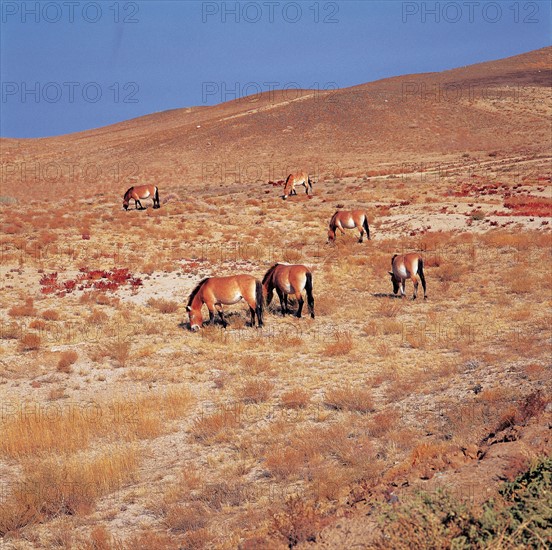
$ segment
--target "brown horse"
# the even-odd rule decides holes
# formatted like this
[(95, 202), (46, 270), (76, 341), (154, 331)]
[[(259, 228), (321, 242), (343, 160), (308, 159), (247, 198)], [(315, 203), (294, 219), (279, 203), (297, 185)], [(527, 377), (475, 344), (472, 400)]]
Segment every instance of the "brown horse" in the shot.
[(296, 172), (298, 173), (293, 173), (288, 176), (285, 183), (283, 199), (286, 200), (288, 196), (297, 195), (295, 188), (295, 186), (303, 185), (305, 187), (305, 191), (308, 196), (310, 187), (311, 195), (313, 191), (312, 182), (307, 172)]
[(125, 210), (128, 210), (129, 202), (132, 198), (135, 200), (135, 205), (136, 209), (144, 209), (139, 199), (146, 199), (151, 196), (153, 200), (153, 208), (160, 208), (158, 187), (152, 184), (148, 184), (146, 185), (134, 186), (129, 188), (126, 192), (123, 199), (123, 206)]
[(427, 299), (426, 288), (426, 283), (423, 268), (423, 260), (421, 255), (417, 253), (409, 253), (405, 255), (394, 255), (392, 258), (392, 271), (389, 272), (393, 286), (393, 291), (396, 295), (400, 288), (401, 297), (405, 297), (405, 283), (408, 278), (412, 279), (414, 286), (414, 294), (412, 300), (416, 299), (419, 285), (417, 275), (420, 278), (424, 292), (424, 299)]
[(251, 326), (255, 327), (255, 313), (257, 316), (258, 326), (262, 328), (263, 298), (262, 284), (252, 276), (240, 274), (231, 276), (205, 278), (197, 285), (190, 295), (187, 306), (187, 310), (189, 315), (190, 329), (196, 332), (202, 325), (201, 305), (206, 304), (209, 311), (210, 323), (214, 321), (215, 308), (225, 329), (228, 324), (223, 315), (222, 304), (227, 305), (235, 304), (243, 298), (249, 305), (251, 317)]
[(306, 266), (300, 265), (281, 264), (277, 263), (270, 268), (263, 278), (262, 282), (263, 288), (267, 301), (267, 307), (271, 302), (275, 288), (281, 303), (282, 315), (289, 313), (288, 304), (288, 294), (293, 293), (298, 301), (298, 309), (296, 316), (300, 319), (304, 302), (302, 295), (302, 290), (306, 291), (309, 310), (311, 318), (315, 318), (312, 278), (312, 274)]
[(360, 232), (359, 242), (362, 243), (365, 232), (370, 241), (370, 233), (367, 213), (363, 210), (353, 210), (351, 211), (336, 211), (332, 217), (329, 224), (328, 238), (328, 242), (333, 242), (336, 238), (336, 230), (339, 229), (343, 234), (345, 233), (344, 229), (349, 229), (358, 228)]

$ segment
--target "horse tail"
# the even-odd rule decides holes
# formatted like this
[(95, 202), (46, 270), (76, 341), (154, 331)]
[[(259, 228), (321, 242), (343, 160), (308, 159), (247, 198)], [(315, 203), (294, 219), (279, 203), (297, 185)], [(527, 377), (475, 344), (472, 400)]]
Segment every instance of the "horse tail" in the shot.
[(418, 264), (418, 273), (421, 281), (424, 292), (424, 298), (426, 294), (426, 282), (424, 273), (423, 268), (424, 263), (422, 257), (419, 257)]
[(370, 233), (367, 214), (364, 215), (363, 227), (367, 234), (367, 237), (370, 241)]
[(312, 274), (309, 270), (306, 273), (306, 281), (305, 288), (307, 296), (307, 300), (311, 316), (313, 319), (315, 315), (314, 312), (314, 306), (313, 287)]
[(335, 225), (336, 227), (336, 222), (335, 222), (337, 215), (338, 217), (339, 211), (336, 211), (330, 220), (330, 221), (329, 225), (330, 229), (334, 229)]
[(158, 187), (156, 186), (155, 185), (154, 203), (156, 203), (158, 208), (160, 206), (159, 197)]
[(257, 318), (259, 326), (262, 326), (263, 322), (263, 285), (259, 280), (255, 280), (255, 288), (256, 310)]

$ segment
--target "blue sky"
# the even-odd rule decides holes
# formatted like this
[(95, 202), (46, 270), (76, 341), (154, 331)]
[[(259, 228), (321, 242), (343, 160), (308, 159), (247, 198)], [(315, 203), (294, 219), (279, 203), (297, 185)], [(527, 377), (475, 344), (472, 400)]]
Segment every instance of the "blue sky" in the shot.
[(0, 136), (5, 137), (40, 137), (58, 135), (98, 127), (158, 111), (196, 105), (211, 105), (240, 96), (274, 88), (326, 88), (345, 87), (395, 75), (442, 70), (509, 56), (550, 45), (552, 13), (549, 1), (413, 1), (375, 0), (305, 1), (266, 0), (237, 2), (193, 1), (101, 1), (71, 2), (67, 0), (21, 1), (1, 0), (0, 31)]

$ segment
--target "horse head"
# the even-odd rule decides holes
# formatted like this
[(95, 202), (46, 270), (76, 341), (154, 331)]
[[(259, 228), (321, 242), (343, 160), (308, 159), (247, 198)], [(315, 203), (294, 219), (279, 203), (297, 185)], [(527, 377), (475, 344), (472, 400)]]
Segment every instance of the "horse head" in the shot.
[(199, 330), (202, 324), (202, 318), (200, 309), (194, 309), (190, 306), (187, 306), (187, 310), (189, 318), (190, 330), (194, 332)]

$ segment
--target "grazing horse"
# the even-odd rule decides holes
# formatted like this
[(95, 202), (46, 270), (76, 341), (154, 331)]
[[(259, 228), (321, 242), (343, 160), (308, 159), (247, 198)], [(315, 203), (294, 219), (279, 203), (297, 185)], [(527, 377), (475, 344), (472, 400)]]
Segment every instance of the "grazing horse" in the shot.
[(157, 186), (150, 184), (145, 185), (135, 186), (129, 188), (126, 192), (123, 199), (123, 206), (125, 210), (128, 210), (129, 202), (131, 199), (135, 199), (135, 205), (136, 209), (144, 209), (139, 199), (146, 199), (151, 196), (153, 200), (153, 208), (160, 208), (159, 194)]
[(264, 276), (262, 282), (264, 292), (266, 296), (266, 302), (268, 307), (273, 297), (273, 292), (275, 288), (281, 303), (282, 315), (289, 313), (288, 304), (288, 294), (294, 293), (299, 305), (296, 315), (300, 319), (304, 302), (302, 295), (302, 290), (306, 291), (309, 310), (311, 318), (315, 318), (314, 307), (314, 298), (312, 292), (312, 274), (306, 266), (302, 265), (294, 265), (277, 263), (270, 268)]
[(426, 288), (426, 283), (423, 268), (423, 260), (421, 255), (417, 253), (409, 253), (405, 255), (394, 255), (392, 258), (392, 271), (389, 272), (393, 286), (393, 291), (396, 295), (400, 288), (401, 297), (405, 297), (405, 283), (408, 278), (412, 279), (414, 286), (414, 294), (412, 300), (416, 299), (419, 285), (417, 275), (420, 278), (424, 292), (424, 299), (427, 299)]
[(358, 228), (360, 232), (359, 242), (362, 243), (365, 232), (370, 241), (370, 233), (367, 213), (363, 210), (353, 210), (351, 211), (336, 211), (332, 217), (329, 224), (328, 238), (328, 242), (333, 242), (336, 238), (336, 229), (339, 229), (343, 234), (345, 233), (344, 229), (349, 229)]
[(235, 304), (243, 298), (248, 303), (251, 316), (251, 326), (255, 327), (255, 313), (257, 316), (258, 326), (262, 328), (263, 298), (262, 283), (249, 275), (240, 274), (231, 276), (205, 278), (197, 285), (190, 295), (187, 306), (187, 310), (189, 315), (190, 329), (196, 332), (202, 325), (201, 305), (206, 304), (209, 311), (210, 323), (214, 321), (215, 308), (217, 310), (224, 328), (228, 325), (223, 315), (222, 304), (227, 305)]
[(309, 187), (312, 195), (313, 190), (312, 186), (312, 182), (310, 178), (306, 172), (296, 172), (298, 173), (293, 173), (288, 176), (285, 183), (283, 199), (285, 200), (289, 196), (293, 195), (297, 195), (295, 188), (297, 186), (304, 185), (307, 196), (309, 193)]

